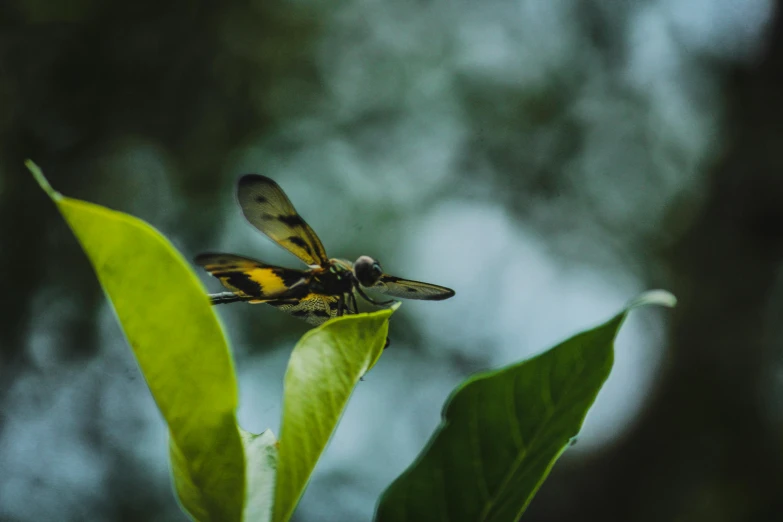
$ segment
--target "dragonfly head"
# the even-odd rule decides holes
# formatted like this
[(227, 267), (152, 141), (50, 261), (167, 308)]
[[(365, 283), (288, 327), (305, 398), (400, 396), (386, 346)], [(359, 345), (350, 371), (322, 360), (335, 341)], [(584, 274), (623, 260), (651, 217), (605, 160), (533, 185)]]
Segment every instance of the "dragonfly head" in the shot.
[(376, 284), (382, 275), (383, 271), (379, 263), (369, 256), (360, 256), (353, 265), (353, 271), (356, 278), (362, 286), (370, 287)]

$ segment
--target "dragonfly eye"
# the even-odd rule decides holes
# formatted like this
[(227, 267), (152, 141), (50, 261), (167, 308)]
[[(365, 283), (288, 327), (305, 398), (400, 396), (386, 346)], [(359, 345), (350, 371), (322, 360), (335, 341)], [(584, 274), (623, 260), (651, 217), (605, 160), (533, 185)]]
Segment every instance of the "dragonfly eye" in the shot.
[(370, 287), (376, 284), (383, 272), (378, 262), (367, 256), (360, 256), (354, 264), (353, 270), (356, 277), (360, 284), (366, 287)]

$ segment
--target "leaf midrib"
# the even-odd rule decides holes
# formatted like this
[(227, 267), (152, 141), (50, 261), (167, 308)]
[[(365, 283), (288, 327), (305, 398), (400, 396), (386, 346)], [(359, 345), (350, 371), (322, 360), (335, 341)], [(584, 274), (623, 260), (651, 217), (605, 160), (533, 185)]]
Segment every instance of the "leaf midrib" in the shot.
[[(495, 494), (491, 495), (490, 499), (485, 506), (479, 519), (482, 522), (486, 521), (494, 506), (498, 499), (508, 486), (509, 483), (518, 470), (530, 448), (534, 447), (545, 427), (555, 415), (554, 413), (548, 415), (544, 422), (540, 423), (525, 450), (520, 453), (515, 459), (513, 463)], [(572, 379), (566, 387), (566, 391), (561, 396), (553, 405), (552, 412), (556, 412), (559, 408), (561, 401), (570, 394), (575, 382), (579, 379)], [(513, 416), (513, 421), (516, 427), (517, 431), (521, 433), (517, 418), (517, 416)], [(581, 376), (586, 366), (583, 359), (578, 374)], [(551, 378), (548, 382), (549, 389), (551, 387)]]

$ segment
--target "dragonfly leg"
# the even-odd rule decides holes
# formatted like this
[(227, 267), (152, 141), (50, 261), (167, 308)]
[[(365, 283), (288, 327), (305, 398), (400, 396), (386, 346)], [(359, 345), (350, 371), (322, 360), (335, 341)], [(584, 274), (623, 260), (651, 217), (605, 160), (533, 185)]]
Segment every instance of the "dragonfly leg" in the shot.
[(356, 288), (361, 297), (372, 304), (377, 305), (385, 305), (390, 304), (394, 302), (394, 300), (381, 301), (377, 301), (370, 297), (357, 285)]

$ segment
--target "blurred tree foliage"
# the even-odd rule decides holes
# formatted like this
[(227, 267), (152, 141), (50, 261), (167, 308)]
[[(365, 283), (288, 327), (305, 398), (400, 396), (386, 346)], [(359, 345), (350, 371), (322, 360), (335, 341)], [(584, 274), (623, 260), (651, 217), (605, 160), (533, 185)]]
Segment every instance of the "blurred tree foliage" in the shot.
[[(35, 190), (21, 168), (25, 157), (35, 158), (44, 167), (56, 165), (55, 183), (64, 193), (91, 194), (100, 183), (101, 159), (120, 140), (140, 137), (165, 151), (173, 163), (172, 173), (180, 179), (177, 187), (192, 208), (213, 201), (225, 159), (235, 146), (274, 118), (278, 108), (265, 105), (278, 77), (299, 77), (304, 84), (315, 80), (307, 51), (319, 28), (312, 9), (299, 14), (296, 5), (277, 5), (260, 2), (198, 4), (191, 2), (45, 2), (20, 0), (0, 6), (0, 140), (3, 180), (0, 190), (0, 238), (15, 254), (1, 257), (2, 272), (15, 274), (3, 289), (20, 299), (4, 300), (0, 321), (2, 351), (5, 362), (20, 356), (18, 348), (27, 324), (28, 302), (53, 268), (46, 263), (42, 238), (29, 232), (45, 230), (53, 216), (50, 210), (29, 209)], [(59, 291), (74, 295), (86, 309), (94, 309), (101, 298), (87, 267), (78, 274), (57, 274), (55, 285), (67, 284)], [(88, 355), (96, 348), (90, 338), (95, 325), (76, 322), (73, 327), (71, 353)], [(215, 229), (207, 211), (188, 216), (203, 219), (187, 230), (205, 236)], [(67, 256), (80, 256), (74, 248), (65, 247)], [(82, 314), (83, 320), (91, 323), (96, 314)]]

